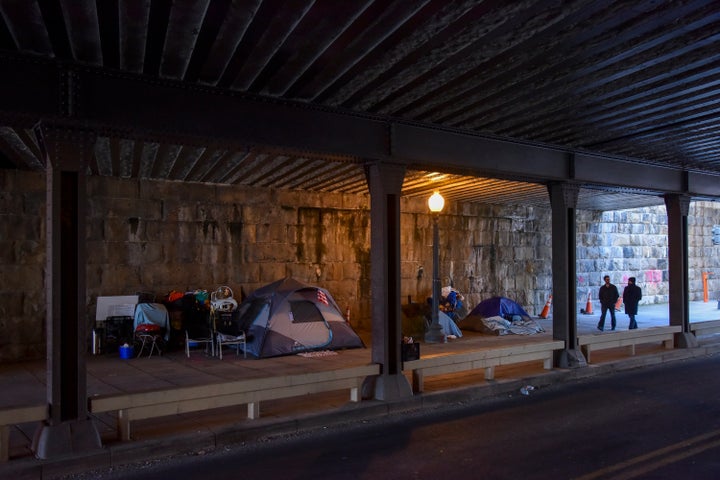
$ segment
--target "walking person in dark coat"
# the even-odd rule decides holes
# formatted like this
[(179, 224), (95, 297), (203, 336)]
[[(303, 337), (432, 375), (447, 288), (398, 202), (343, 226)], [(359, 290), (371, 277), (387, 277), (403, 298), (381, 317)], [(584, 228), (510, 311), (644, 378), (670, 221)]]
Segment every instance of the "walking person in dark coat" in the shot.
[(630, 320), (628, 329), (638, 329), (635, 317), (637, 314), (639, 301), (642, 299), (642, 291), (640, 287), (636, 285), (636, 278), (631, 276), (628, 280), (628, 284), (623, 291), (623, 302), (625, 307), (625, 311)]
[(610, 312), (612, 330), (616, 329), (615, 305), (620, 296), (616, 286), (610, 283), (610, 277), (606, 275), (604, 279), (605, 284), (601, 286), (599, 290), (599, 299), (601, 307), (601, 315), (599, 323), (597, 326), (598, 330), (603, 331), (604, 329), (605, 318), (609, 309)]

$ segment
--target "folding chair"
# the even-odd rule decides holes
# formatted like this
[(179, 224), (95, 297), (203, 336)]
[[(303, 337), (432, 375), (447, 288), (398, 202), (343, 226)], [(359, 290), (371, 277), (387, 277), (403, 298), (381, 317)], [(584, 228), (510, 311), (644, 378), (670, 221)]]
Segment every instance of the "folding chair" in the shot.
[(238, 320), (238, 311), (228, 312), (219, 312), (212, 308), (211, 314), (213, 329), (215, 338), (217, 355), (222, 359), (222, 354), (223, 346), (236, 346), (236, 356), (239, 356), (239, 351), (241, 347), (243, 351), (243, 358), (247, 358), (246, 347), (246, 337), (245, 333), (240, 327)]
[(239, 356), (239, 351), (241, 347), (243, 351), (243, 358), (247, 358), (246, 347), (246, 337), (244, 333), (240, 333), (239, 335), (232, 335), (224, 334), (219, 332), (216, 333), (217, 349), (219, 358), (222, 360), (223, 357), (222, 352), (223, 346), (227, 346), (236, 345), (236, 356)]
[(212, 329), (208, 323), (207, 318), (202, 319), (197, 319), (189, 320), (185, 332), (185, 352), (187, 357), (190, 358), (190, 348), (191, 344), (200, 345), (205, 345), (206, 355), (209, 347), (211, 355), (215, 357), (215, 341)]
[(139, 324), (135, 331), (135, 342), (138, 346), (137, 358), (141, 357), (144, 351), (147, 350), (147, 357), (150, 358), (155, 350), (158, 355), (162, 355), (163, 339), (163, 335), (164, 333), (162, 327), (154, 324)]
[(169, 328), (170, 328), (168, 311), (164, 305), (155, 303), (140, 303), (136, 306), (134, 319), (135, 335), (135, 342), (138, 346), (137, 358), (141, 356), (147, 348), (149, 358), (156, 351), (160, 356), (169, 338)]

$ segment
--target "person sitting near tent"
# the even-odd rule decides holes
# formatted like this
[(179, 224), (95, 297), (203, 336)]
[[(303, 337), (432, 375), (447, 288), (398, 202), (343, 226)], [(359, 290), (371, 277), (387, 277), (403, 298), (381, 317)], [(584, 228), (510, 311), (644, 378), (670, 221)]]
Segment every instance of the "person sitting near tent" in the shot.
[(456, 315), (454, 311), (457, 305), (458, 301), (456, 292), (452, 291), (445, 297), (441, 297), (439, 308), (442, 311), (452, 318), (454, 320), (456, 320)]
[(451, 287), (443, 287), (440, 302), (440, 310), (447, 314), (452, 320), (456, 322), (460, 320), (465, 316), (462, 314), (464, 306), (462, 302), (463, 298), (458, 291)]

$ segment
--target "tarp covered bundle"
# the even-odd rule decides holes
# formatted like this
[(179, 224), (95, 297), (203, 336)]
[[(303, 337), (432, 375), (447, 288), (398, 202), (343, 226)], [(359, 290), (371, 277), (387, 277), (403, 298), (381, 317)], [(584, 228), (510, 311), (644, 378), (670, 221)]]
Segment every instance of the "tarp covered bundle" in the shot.
[(316, 286), (308, 285), (291, 278), (285, 278), (260, 288), (247, 297), (238, 307), (238, 322), (247, 335), (247, 352), (259, 358), (288, 355), (317, 350), (332, 350), (364, 347), (363, 342), (343, 316), (335, 301), (327, 290)]
[(489, 334), (500, 335), (512, 334), (527, 335), (544, 332), (542, 326), (534, 320), (530, 316), (521, 306), (512, 300), (504, 297), (492, 297), (481, 302), (473, 309), (469, 315), (459, 322), (460, 328)]
[(461, 329), (476, 331), (483, 333), (500, 336), (509, 334), (524, 335), (530, 335), (543, 332), (545, 331), (539, 323), (533, 319), (517, 320), (508, 320), (502, 317), (497, 316), (484, 318), (486, 317), (468, 315), (460, 324)]

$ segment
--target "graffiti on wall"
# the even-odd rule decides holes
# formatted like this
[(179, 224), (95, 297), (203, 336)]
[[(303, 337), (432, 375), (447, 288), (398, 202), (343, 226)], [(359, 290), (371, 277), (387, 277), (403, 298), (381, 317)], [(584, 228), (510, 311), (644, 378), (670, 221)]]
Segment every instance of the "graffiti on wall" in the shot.
[(662, 282), (663, 278), (663, 274), (662, 270), (646, 270), (644, 273), (644, 280), (645, 284), (650, 285), (654, 285)]

